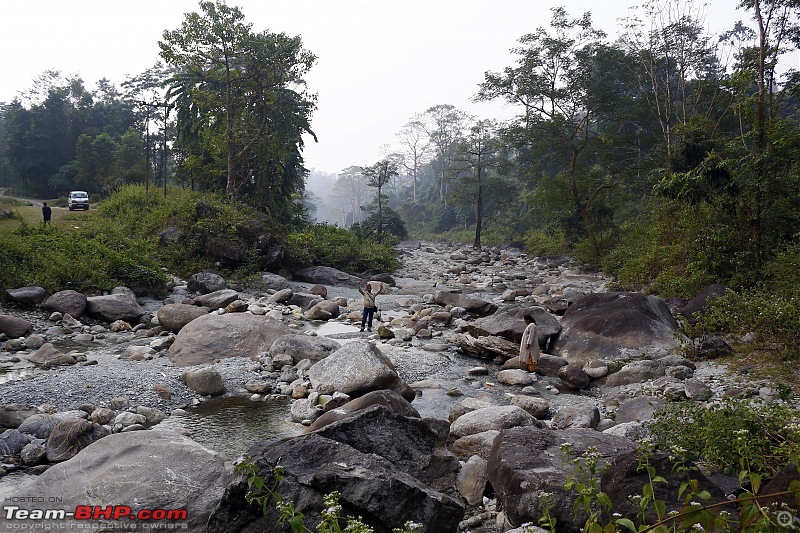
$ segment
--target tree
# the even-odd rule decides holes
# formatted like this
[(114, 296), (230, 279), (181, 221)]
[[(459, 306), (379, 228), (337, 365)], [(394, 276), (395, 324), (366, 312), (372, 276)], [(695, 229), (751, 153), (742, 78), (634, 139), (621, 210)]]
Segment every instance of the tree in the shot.
[(417, 185), (421, 166), (428, 158), (431, 144), (430, 139), (427, 135), (424, 122), (424, 117), (416, 113), (411, 121), (407, 122), (403, 127), (396, 135), (400, 142), (403, 152), (402, 165), (412, 177), (412, 203), (417, 204)]
[(598, 56), (606, 48), (603, 44), (604, 33), (592, 27), (590, 14), (586, 13), (581, 18), (570, 20), (564, 8), (553, 8), (550, 29), (541, 27), (519, 39), (521, 46), (512, 50), (519, 56), (516, 67), (506, 67), (502, 73), (486, 73), (475, 100), (505, 99), (509, 104), (522, 106), (522, 110), (507, 130), (514, 142), (527, 147), (537, 145), (537, 155), (542, 159), (539, 163), (548, 172), (557, 171), (560, 180), (566, 181), (565, 191), (571, 198), (574, 213), (595, 250), (599, 252), (600, 244), (594, 225), (593, 204), (603, 191), (616, 187), (615, 175), (604, 172), (588, 172), (592, 161), (583, 155), (591, 152), (594, 144), (601, 143), (600, 129), (603, 123), (601, 113), (613, 107), (608, 99), (596, 97), (597, 79), (604, 79), (599, 71)]
[[(350, 166), (341, 171), (338, 176), (333, 188), (332, 195), (341, 207), (337, 211), (343, 218), (343, 226), (345, 226), (348, 218), (350, 224), (357, 222), (361, 219), (362, 209), (366, 195), (367, 180), (364, 174), (364, 168), (357, 166)], [(349, 205), (349, 210), (345, 207)]]
[(431, 107), (424, 112), (424, 128), (430, 141), (435, 147), (439, 172), (439, 199), (446, 208), (447, 202), (447, 174), (453, 155), (455, 145), (461, 139), (465, 125), (468, 121), (467, 114), (451, 105), (444, 104)]
[[(295, 192), (302, 189), (306, 171), (302, 164), (302, 133), (311, 133), (310, 116), (315, 107), (315, 97), (304, 92), (304, 77), (317, 57), (302, 48), (301, 38), (267, 32), (253, 33), (251, 24), (245, 24), (243, 12), (218, 0), (214, 2), (200, 2), (202, 14), (188, 13), (179, 30), (165, 31), (159, 44), (162, 58), (176, 69), (169, 92), (179, 106), (178, 121), (191, 121), (212, 157), (225, 157), (225, 190), (228, 196), (256, 195), (256, 201), (278, 206)], [(179, 124), (179, 131), (190, 129)]]
[(472, 249), (481, 250), (481, 234), (484, 215), (484, 190), (491, 168), (496, 165), (495, 157), (498, 147), (495, 132), (496, 126), (494, 122), (486, 120), (480, 120), (470, 127), (467, 137), (457, 145), (453, 164), (453, 168), (462, 183), (470, 189), (475, 212), (475, 237)]
[(365, 168), (363, 172), (367, 179), (367, 184), (376, 189), (376, 198), (375, 202), (376, 206), (377, 222), (377, 236), (378, 242), (383, 242), (383, 204), (384, 198), (382, 192), (383, 187), (393, 178), (398, 175), (398, 169), (396, 163), (389, 158), (385, 158), (379, 162)]

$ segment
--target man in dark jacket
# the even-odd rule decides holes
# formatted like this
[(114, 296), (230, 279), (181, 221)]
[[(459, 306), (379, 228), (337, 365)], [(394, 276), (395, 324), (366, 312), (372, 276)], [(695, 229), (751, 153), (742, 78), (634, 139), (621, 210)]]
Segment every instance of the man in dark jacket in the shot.
[(49, 223), (51, 220), (51, 209), (46, 202), (43, 203), (42, 211), (44, 222), (45, 223)]

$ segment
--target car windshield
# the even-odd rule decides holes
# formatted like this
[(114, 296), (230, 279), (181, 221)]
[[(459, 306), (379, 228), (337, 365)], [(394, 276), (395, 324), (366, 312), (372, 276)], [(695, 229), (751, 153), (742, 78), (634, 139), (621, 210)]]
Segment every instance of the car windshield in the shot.
[(75, 198), (84, 198), (88, 197), (87, 193), (83, 192), (75, 192), (77, 193), (72, 193), (72, 196)]

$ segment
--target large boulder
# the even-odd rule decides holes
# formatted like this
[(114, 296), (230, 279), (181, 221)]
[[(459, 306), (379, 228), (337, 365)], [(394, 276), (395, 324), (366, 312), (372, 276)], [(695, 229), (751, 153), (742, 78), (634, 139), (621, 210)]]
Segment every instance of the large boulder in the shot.
[(190, 292), (196, 292), (202, 294), (206, 294), (226, 288), (226, 282), (218, 273), (211, 271), (205, 271), (191, 275), (187, 282), (187, 287)]
[(200, 295), (195, 298), (195, 302), (200, 305), (213, 309), (225, 308), (227, 306), (231, 303), (239, 299), (239, 294), (235, 291), (231, 289), (221, 289), (210, 293)]
[(34, 307), (40, 304), (45, 300), (46, 292), (44, 288), (36, 286), (27, 286), (13, 289), (7, 289), (4, 293), (5, 300), (26, 307)]
[(486, 359), (493, 359), (499, 356), (509, 359), (519, 356), (519, 344), (507, 340), (501, 337), (495, 336), (482, 336), (476, 338), (467, 334), (458, 334), (453, 337), (453, 342), (459, 350), (468, 355)]
[(589, 294), (579, 298), (565, 313), (561, 322), (563, 329), (551, 348), (550, 352), (565, 358), (568, 362), (581, 365), (593, 359), (618, 360), (634, 352), (663, 349), (670, 350), (679, 347), (679, 340), (676, 336), (678, 325), (666, 304), (658, 298), (635, 293), (614, 292)]
[(209, 308), (186, 304), (167, 304), (158, 309), (156, 316), (159, 324), (168, 331), (176, 333), (193, 320), (209, 313)]
[(539, 344), (542, 348), (546, 348), (551, 338), (555, 338), (561, 330), (561, 326), (556, 318), (543, 308), (537, 307), (504, 306), (492, 315), (480, 318), (468, 324), (468, 331), (473, 337), (490, 336), (498, 336), (517, 344), (521, 342), (525, 326), (523, 318), (526, 314), (530, 314), (535, 320)]
[(312, 336), (300, 334), (288, 334), (277, 338), (270, 348), (269, 351), (272, 356), (283, 354), (291, 355), (294, 364), (304, 359), (309, 359), (313, 364), (323, 359), (343, 346), (335, 340), (322, 336)]
[(87, 298), (86, 313), (95, 318), (111, 323), (117, 320), (122, 320), (131, 323), (136, 323), (147, 311), (139, 305), (134, 293), (129, 289), (125, 287), (116, 287), (110, 295), (95, 296)]
[[(588, 429), (569, 429), (554, 431), (527, 426), (503, 430), (495, 439), (488, 462), (489, 481), (494, 489), (500, 506), (504, 509), (508, 521), (515, 527), (531, 522), (536, 523), (544, 504), (543, 493), (549, 493), (550, 514), (557, 519), (559, 532), (580, 531), (588, 516), (581, 510), (576, 513), (573, 508), (575, 493), (564, 488), (567, 478), (574, 473), (574, 466), (569, 463), (593, 447), (599, 455), (599, 468), (613, 462), (618, 455), (635, 451), (636, 444), (626, 439)], [(566, 457), (562, 450), (563, 445), (569, 445), (569, 452)]]
[(316, 431), (319, 435), (353, 447), (363, 453), (372, 453), (389, 460), (398, 468), (436, 490), (445, 491), (454, 485), (459, 468), (458, 458), (446, 449), (446, 444), (449, 433), (449, 423), (445, 420), (404, 416), (383, 405), (374, 405), (369, 408), (357, 411), (355, 415), (327, 425)]
[(282, 276), (269, 272), (261, 273), (260, 279), (260, 283), (265, 289), (278, 291), (291, 288), (288, 280)]
[(444, 307), (449, 305), (453, 307), (459, 307), (464, 309), (469, 313), (473, 315), (484, 316), (490, 315), (497, 311), (498, 307), (495, 303), (457, 293), (442, 290), (438, 290), (434, 296), (434, 302), (439, 305)]
[(353, 418), (360, 412), (377, 405), (385, 407), (395, 413), (405, 417), (420, 418), (419, 412), (404, 398), (394, 391), (384, 390), (380, 390), (370, 392), (360, 397), (349, 401), (338, 407), (329, 410), (316, 419), (309, 428), (309, 431), (316, 431), (334, 422), (348, 418)]
[(17, 428), (29, 417), (38, 413), (37, 407), (21, 404), (7, 404), (3, 405), (0, 405), (0, 428)]
[(532, 415), (517, 405), (509, 405), (505, 406), (494, 406), (477, 409), (459, 416), (451, 425), (451, 434), (457, 438), (493, 430), (499, 430), (516, 427), (535, 425), (537, 420)]
[(27, 357), (28, 361), (35, 364), (47, 367), (54, 366), (69, 365), (76, 364), (76, 360), (73, 356), (62, 352), (51, 343), (45, 343), (31, 355)]
[(351, 275), (331, 267), (323, 266), (313, 266), (296, 271), (293, 275), (293, 279), (299, 281), (314, 284), (319, 284), (331, 286), (350, 286), (355, 287), (360, 278)]
[(693, 325), (696, 321), (696, 314), (700, 314), (705, 311), (711, 302), (715, 299), (725, 295), (727, 288), (723, 285), (713, 284), (706, 287), (702, 290), (691, 300), (678, 311)]
[(308, 376), (314, 389), (322, 394), (329, 394), (340, 392), (355, 397), (375, 390), (386, 389), (396, 391), (410, 402), (416, 397), (415, 393), (398, 375), (389, 359), (374, 345), (366, 341), (357, 340), (346, 344), (341, 348), (315, 364), (308, 371)]
[(267, 351), (278, 337), (291, 332), (290, 328), (280, 321), (272, 318), (244, 313), (222, 314), (210, 313), (194, 320), (180, 330), (168, 352), (168, 357), (176, 367), (180, 367), (210, 363), (218, 359), (232, 357), (247, 357), (256, 358), (263, 352)]
[(51, 312), (58, 312), (64, 315), (69, 315), (77, 319), (84, 313), (87, 305), (87, 297), (83, 294), (73, 290), (64, 290), (55, 293), (48, 297), (42, 304), (42, 309)]
[[(192, 531), (210, 531), (206, 524), (235, 476), (222, 457), (188, 438), (173, 432), (151, 431), (140, 431), (114, 434), (91, 444), (70, 460), (51, 467), (31, 483), (16, 491), (15, 496), (20, 496), (18, 505), (25, 510), (41, 506), (40, 501), (58, 501), (61, 508), (74, 510), (77, 505), (105, 507), (126, 505), (131, 507), (132, 516), (140, 509), (186, 509), (186, 519), (169, 522), (170, 526), (177, 526)], [(124, 522), (140, 528), (151, 524), (125, 517)], [(86, 522), (67, 519), (63, 523), (71, 528)], [(41, 520), (31, 520), (31, 524), (40, 524)], [(235, 531), (222, 528), (213, 531)]]
[(6, 315), (0, 314), (0, 332), (11, 338), (17, 338), (22, 337), (31, 331), (33, 327), (32, 323), (26, 319), (10, 315)]
[[(425, 430), (418, 419), (398, 417), (386, 414), (381, 406), (365, 411), (366, 416), (376, 418), (364, 422), (364, 429), (357, 429), (358, 420), (345, 420), (337, 423), (346, 427), (334, 428), (335, 424), (326, 428), (331, 436), (348, 437), (347, 427), (356, 432), (346, 444), (316, 433), (275, 441), (264, 441), (248, 450), (268, 486), (276, 485), (272, 473), (278, 464), (283, 468), (285, 480), (275, 489), (284, 501), (292, 501), (297, 509), (305, 515), (307, 524), (319, 523), (324, 509), (323, 496), (337, 490), (348, 514), (359, 517), (377, 533), (391, 533), (394, 528), (401, 528), (409, 520), (423, 524), (426, 531), (455, 532), (464, 514), (464, 508), (452, 498), (430, 487), (413, 476), (430, 459), (431, 445), (436, 439), (436, 431)], [(245, 500), (247, 483), (243, 480), (228, 493), (208, 524), (212, 531), (247, 531), (253, 533), (273, 533), (279, 516), (275, 505), (265, 506), (266, 518), (258, 506), (249, 506)], [(367, 428), (380, 429), (380, 417), (391, 421), (393, 432), (381, 432), (382, 438), (371, 439), (364, 434)], [(390, 452), (391, 458), (382, 457), (378, 452)], [(409, 455), (401, 458), (395, 453), (401, 450)], [(355, 446), (364, 446), (365, 452)], [(403, 471), (408, 466), (412, 472)], [(423, 435), (419, 442), (414, 439)]]

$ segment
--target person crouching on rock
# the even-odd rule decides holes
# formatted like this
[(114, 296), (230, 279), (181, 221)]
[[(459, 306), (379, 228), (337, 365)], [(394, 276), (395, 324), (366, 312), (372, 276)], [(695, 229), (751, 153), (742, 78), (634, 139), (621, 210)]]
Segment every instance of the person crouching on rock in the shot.
[(372, 293), (372, 285), (368, 282), (366, 285), (366, 290), (362, 289), (361, 284), (360, 278), (357, 283), (358, 290), (363, 296), (364, 304), (362, 316), (360, 332), (364, 331), (365, 323), (367, 326), (367, 331), (372, 331), (372, 326), (374, 314), (377, 308), (375, 300), (377, 295), (381, 293), (381, 287), (376, 293)]
[(526, 325), (520, 346), (519, 360), (521, 364), (526, 365), (529, 371), (533, 372), (538, 364), (540, 357), (540, 353), (535, 320), (530, 314), (526, 314), (523, 318)]

